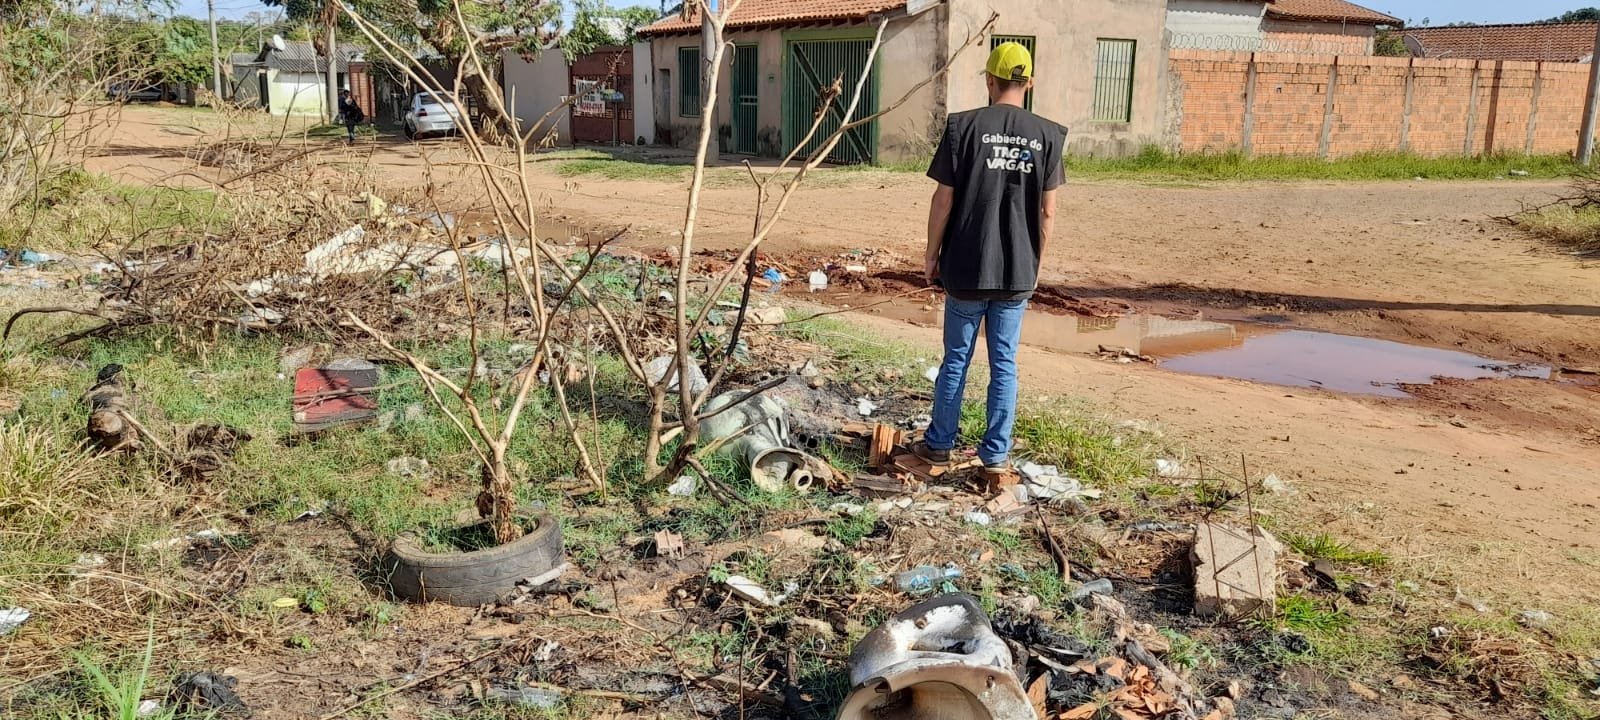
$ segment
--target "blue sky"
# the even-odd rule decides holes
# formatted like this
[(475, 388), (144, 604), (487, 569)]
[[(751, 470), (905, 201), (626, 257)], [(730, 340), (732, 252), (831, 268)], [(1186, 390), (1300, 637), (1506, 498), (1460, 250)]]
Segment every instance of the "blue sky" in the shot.
[[(1428, 17), (1434, 26), (1459, 21), (1469, 21), (1485, 23), (1513, 23), (1546, 19), (1576, 8), (1600, 5), (1600, 0), (1580, 2), (1553, 0), (1521, 0), (1517, 2), (1502, 0), (1354, 0), (1359, 4), (1417, 23)], [(253, 11), (268, 12), (276, 9), (267, 7), (254, 0), (216, 0), (219, 16), (239, 18)], [(177, 13), (202, 18), (206, 16), (206, 0), (178, 0)]]

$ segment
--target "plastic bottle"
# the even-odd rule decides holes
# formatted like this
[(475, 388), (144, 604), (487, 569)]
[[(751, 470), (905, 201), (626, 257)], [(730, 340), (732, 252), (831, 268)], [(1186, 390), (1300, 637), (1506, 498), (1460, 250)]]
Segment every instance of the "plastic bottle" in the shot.
[(824, 271), (812, 271), (809, 275), (809, 290), (814, 293), (822, 291), (827, 289), (829, 282), (828, 276)]
[(953, 566), (939, 567), (928, 565), (922, 565), (896, 575), (895, 579), (897, 587), (902, 591), (912, 594), (926, 594), (941, 586), (947, 581), (961, 576), (961, 570)]

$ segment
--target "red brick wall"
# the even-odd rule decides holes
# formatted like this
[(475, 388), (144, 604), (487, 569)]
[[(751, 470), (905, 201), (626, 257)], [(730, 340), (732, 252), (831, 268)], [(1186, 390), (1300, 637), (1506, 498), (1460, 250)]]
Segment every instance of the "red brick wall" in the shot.
[[(1588, 70), (1587, 65), (1493, 61), (1173, 50), (1170, 55), (1175, 101), (1181, 97), (1181, 127), (1176, 140), (1182, 152), (1219, 152), (1244, 148), (1246, 82), (1252, 63), (1256, 73), (1250, 148), (1254, 154), (1318, 155), (1322, 151), (1323, 129), (1331, 69), (1337, 64), (1332, 120), (1327, 133), (1327, 154), (1331, 157), (1408, 149), (1422, 155), (1521, 153), (1529, 150), (1529, 120), (1536, 117), (1532, 153), (1563, 154), (1575, 149)], [(1411, 74), (1412, 100), (1406, 146), (1402, 146), (1407, 73)]]

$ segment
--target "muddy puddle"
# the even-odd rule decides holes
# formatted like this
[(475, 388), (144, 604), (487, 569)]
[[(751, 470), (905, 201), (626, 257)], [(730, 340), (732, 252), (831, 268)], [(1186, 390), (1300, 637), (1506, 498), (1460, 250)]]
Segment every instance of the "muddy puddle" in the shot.
[[(1123, 349), (1155, 359), (1161, 368), (1177, 372), (1347, 393), (1400, 398), (1410, 397), (1404, 386), (1430, 384), (1441, 378), (1471, 380), (1501, 378), (1551, 379), (1551, 367), (1501, 362), (1467, 353), (1382, 340), (1258, 324), (1181, 319), (1145, 314), (1100, 318), (1030, 311), (1024, 324), (1023, 343), (1071, 354)], [(823, 292), (812, 298), (840, 307), (846, 306), (928, 327), (939, 327), (942, 319), (942, 297), (892, 298)]]

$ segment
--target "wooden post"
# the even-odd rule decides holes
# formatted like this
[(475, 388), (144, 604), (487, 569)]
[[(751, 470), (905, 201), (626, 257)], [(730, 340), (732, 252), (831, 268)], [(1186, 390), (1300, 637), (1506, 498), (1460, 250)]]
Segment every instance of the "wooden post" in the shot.
[(1463, 147), (1463, 156), (1472, 156), (1475, 144), (1474, 139), (1477, 129), (1478, 96), (1480, 87), (1480, 77), (1481, 61), (1474, 61), (1471, 79), (1466, 129)]
[(1580, 142), (1577, 154), (1579, 164), (1588, 166), (1592, 158), (1596, 117), (1597, 113), (1600, 109), (1600, 27), (1598, 27), (1594, 48), (1590, 57), (1590, 74), (1582, 123), (1580, 131)]
[(1324, 114), (1319, 143), (1319, 157), (1326, 159), (1329, 155), (1331, 142), (1331, 135), (1334, 113), (1339, 64), (1338, 63), (1339, 56), (1335, 55), (1329, 71), (1329, 77), (1325, 100)]
[(1253, 156), (1253, 137), (1254, 115), (1253, 107), (1256, 93), (1257, 77), (1256, 53), (1252, 52), (1247, 66), (1241, 144), (1241, 152), (1247, 158)]
[(1410, 151), (1410, 140), (1411, 120), (1414, 104), (1415, 80), (1415, 57), (1408, 58), (1408, 64), (1404, 82), (1404, 93), (1399, 146), (1402, 153)]
[(1532, 90), (1525, 148), (1524, 153), (1530, 155), (1534, 154), (1536, 145), (1536, 135), (1540, 97), (1542, 92), (1543, 72), (1543, 61), (1537, 61)]

